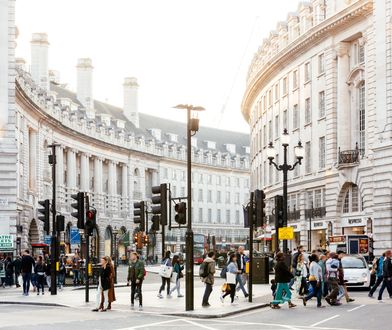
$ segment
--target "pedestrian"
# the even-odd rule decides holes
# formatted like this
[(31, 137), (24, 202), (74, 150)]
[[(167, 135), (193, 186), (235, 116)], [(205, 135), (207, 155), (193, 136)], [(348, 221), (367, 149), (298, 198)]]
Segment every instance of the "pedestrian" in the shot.
[(143, 311), (142, 290), (142, 286), (145, 275), (145, 266), (143, 262), (139, 259), (139, 255), (135, 252), (132, 252), (130, 256), (130, 260), (129, 264), (127, 282), (127, 286), (131, 285), (131, 309), (134, 309), (134, 302), (136, 293), (138, 295), (139, 303), (139, 311)]
[(207, 255), (203, 262), (205, 268), (205, 272), (204, 275), (207, 275), (202, 277), (202, 280), (205, 284), (205, 289), (202, 302), (202, 307), (210, 307), (209, 300), (210, 295), (213, 289), (214, 282), (215, 266), (215, 253), (214, 251), (210, 251)]
[(392, 251), (388, 249), (385, 253), (385, 257), (383, 263), (383, 280), (381, 288), (379, 291), (378, 300), (380, 302), (382, 302), (382, 296), (385, 289), (385, 288), (389, 288), (388, 292), (392, 292), (392, 265), (391, 261)]
[(51, 291), (51, 261), (49, 256), (47, 254), (46, 258), (44, 254), (43, 260), (46, 266), (45, 269), (45, 280), (48, 287), (48, 291)]
[(30, 282), (32, 277), (32, 273), (35, 263), (34, 259), (30, 256), (29, 250), (25, 250), (22, 257), (21, 264), (21, 269), (23, 281), (23, 293), (24, 297), (29, 295)]
[[(373, 295), (376, 290), (378, 287), (383, 281), (383, 264), (385, 257), (385, 251), (380, 258), (376, 259), (374, 259), (373, 265), (373, 269), (375, 273), (376, 278), (376, 282), (375, 283), (371, 289), (368, 295), (371, 298), (373, 298)], [(392, 292), (389, 292), (390, 297), (392, 297)]]
[[(31, 277), (31, 283), (33, 287), (33, 292), (36, 292), (37, 286), (37, 276), (34, 270), (34, 268), (33, 266)], [(36, 264), (37, 260), (38, 262), (38, 258), (37, 256), (33, 256), (33, 258)]]
[(339, 265), (338, 272), (339, 286), (340, 286), (347, 303), (354, 302), (355, 300), (349, 296), (346, 284), (347, 281), (344, 278), (344, 270), (342, 262), (342, 260), (345, 254), (343, 251), (338, 251), (338, 255)]
[(59, 265), (58, 278), (58, 285), (60, 290), (62, 290), (65, 283), (66, 269), (66, 259), (63, 255), (60, 259)]
[(275, 279), (271, 279), (270, 284), (271, 282), (271, 288), (270, 286), (271, 290), (273, 299), (275, 299), (276, 292), (277, 286)]
[(234, 300), (236, 291), (236, 283), (237, 275), (241, 272), (238, 268), (237, 259), (237, 255), (235, 254), (231, 254), (233, 255), (230, 255), (229, 263), (227, 267), (226, 278), (226, 282), (228, 285), (230, 289), (225, 292), (220, 298), (222, 303), (224, 303), (224, 298), (229, 295), (230, 295), (231, 300), (231, 304), (234, 304)]
[[(291, 292), (289, 288), (289, 284), (293, 276), (285, 262), (285, 255), (281, 252), (276, 253), (276, 260), (277, 262), (275, 266), (275, 280), (277, 284), (276, 294), (274, 299), (271, 303), (271, 308), (276, 309), (280, 308), (279, 304), (281, 304), (287, 301), (290, 309), (297, 306), (291, 302)], [(283, 295), (283, 291), (286, 293)]]
[(246, 299), (249, 295), (244, 286), (245, 280), (244, 282), (244, 278), (246, 275), (246, 264), (244, 250), (244, 248), (245, 247), (241, 246), (238, 248), (238, 252), (236, 256), (237, 261), (237, 265), (239, 272), (236, 276), (236, 281), (237, 291), (242, 290), (243, 293), (244, 295)]
[(291, 266), (293, 276), (291, 280), (289, 286), (291, 290), (293, 285), (294, 285), (297, 269), (298, 257), (303, 253), (304, 249), (302, 245), (299, 245), (297, 251), (292, 255), (292, 259)]
[[(162, 283), (160, 287), (159, 292), (157, 296), (161, 299), (163, 298), (163, 295), (160, 293), (165, 290), (166, 286), (167, 298), (171, 298), (170, 289), (170, 281), (172, 274), (172, 262), (170, 257), (171, 255), (171, 251), (166, 251), (165, 256), (166, 257), (162, 260), (161, 265), (165, 267), (168, 271), (169, 272), (167, 274), (161, 273), (161, 279)], [(171, 268), (170, 272), (168, 269), (170, 269)]]
[(307, 282), (308, 271), (307, 266), (304, 259), (304, 254), (299, 254), (298, 257), (296, 271), (295, 275), (296, 277), (295, 282), (296, 280), (297, 292), (300, 297), (308, 293)]
[[(109, 265), (108, 266), (109, 257), (105, 256), (101, 258), (101, 266), (99, 276), (99, 282), (97, 287), (96, 304), (96, 308), (92, 310), (95, 312), (101, 311), (102, 312), (106, 312), (108, 305), (109, 300), (108, 296), (108, 292), (111, 285), (110, 279), (111, 273), (111, 269)], [(103, 302), (103, 306), (101, 309), (100, 307), (102, 299), (102, 292), (104, 297)]]
[(17, 288), (21, 287), (20, 286), (19, 282), (19, 278), (21, 273), (21, 258), (18, 254), (13, 262), (14, 269), (15, 273), (15, 283)]
[(326, 268), (326, 264), (327, 256), (325, 255), (320, 255), (319, 260), (319, 262), (318, 262), (321, 268), (322, 272), (322, 280), (321, 287), (322, 297), (324, 297), (325, 298), (328, 294), (328, 281)]
[(80, 284), (80, 267), (81, 259), (78, 253), (79, 252), (76, 252), (72, 260), (72, 264), (73, 280), (73, 285), (75, 286)]
[[(115, 274), (114, 264), (113, 263), (111, 258), (109, 256), (108, 258), (108, 265), (110, 268), (110, 286), (108, 292), (108, 305), (107, 309), (110, 310), (111, 310), (111, 303), (115, 301), (116, 301), (114, 284)], [(103, 306), (102, 307), (103, 309)]]
[(185, 297), (181, 294), (180, 290), (181, 285), (181, 279), (183, 276), (182, 270), (184, 269), (184, 266), (180, 264), (179, 257), (178, 255), (175, 255), (172, 260), (173, 270), (172, 279), (173, 277), (175, 281), (175, 285), (170, 291), (170, 296), (176, 289), (177, 291), (177, 297)]
[(10, 287), (13, 285), (13, 282), (14, 268), (12, 260), (10, 256), (9, 255), (6, 259), (5, 264), (5, 273), (6, 279), (5, 277), (6, 283), (6, 285)]
[(309, 270), (309, 282), (312, 288), (312, 292), (310, 293), (305, 297), (303, 297), (303, 303), (305, 307), (307, 305), (307, 301), (311, 299), (313, 297), (317, 297), (317, 306), (318, 308), (325, 307), (321, 305), (322, 289), (322, 281), (323, 283), (322, 269), (318, 262), (319, 262), (319, 258), (317, 254), (312, 254), (309, 258), (310, 263)]
[(1, 257), (0, 255), (0, 285), (4, 288), (5, 288), (6, 278), (6, 270), (5, 272), (6, 265), (5, 260), (2, 255)]
[(333, 252), (329, 253), (329, 258), (326, 262), (326, 269), (328, 273), (328, 284), (330, 291), (329, 295), (326, 296), (325, 299), (329, 305), (339, 305), (341, 304), (337, 301), (337, 297), (339, 293), (338, 276), (339, 262), (337, 254)]
[(35, 263), (34, 271), (37, 277), (37, 294), (38, 296), (40, 292), (40, 288), (42, 291), (42, 295), (44, 295), (44, 288), (45, 280), (46, 266), (42, 256), (39, 256), (36, 265)]

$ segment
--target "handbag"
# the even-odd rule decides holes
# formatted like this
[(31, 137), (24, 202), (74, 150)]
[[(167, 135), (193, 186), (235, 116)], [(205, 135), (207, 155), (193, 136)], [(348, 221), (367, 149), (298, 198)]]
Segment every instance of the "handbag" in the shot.
[(309, 275), (309, 281), (317, 281), (317, 280), (316, 276), (312, 275)]
[(227, 266), (224, 266), (221, 271), (220, 276), (222, 278), (226, 278), (227, 270)]
[(226, 283), (224, 283), (221, 288), (221, 291), (225, 293), (226, 292), (230, 292), (230, 286)]
[(236, 282), (236, 274), (228, 272), (227, 271), (226, 278), (226, 283), (229, 284), (235, 284)]
[(181, 271), (178, 275), (179, 278), (183, 278), (184, 276), (182, 272)]
[(167, 265), (168, 261), (167, 259), (166, 262), (160, 266), (159, 275), (162, 277), (166, 278), (170, 278), (172, 274), (173, 270), (173, 267)]

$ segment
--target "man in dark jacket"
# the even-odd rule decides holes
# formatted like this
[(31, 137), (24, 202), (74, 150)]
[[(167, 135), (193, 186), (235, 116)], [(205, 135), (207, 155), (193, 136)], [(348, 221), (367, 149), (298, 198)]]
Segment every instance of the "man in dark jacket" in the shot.
[(215, 253), (211, 250), (207, 255), (207, 256), (203, 262), (204, 263), (205, 263), (208, 270), (208, 274), (207, 276), (202, 278), (202, 280), (205, 284), (205, 291), (203, 297), (202, 303), (202, 307), (210, 307), (209, 301), (209, 297), (213, 289), (212, 288), (214, 283), (215, 265)]
[(23, 295), (27, 296), (29, 295), (29, 291), (32, 272), (34, 265), (35, 267), (35, 262), (33, 258), (31, 256), (29, 252), (29, 250), (25, 250), (21, 261), (21, 269), (23, 281)]
[(391, 260), (392, 252), (391, 250), (387, 250), (385, 253), (385, 258), (383, 264), (383, 281), (382, 286), (379, 292), (378, 299), (380, 301), (382, 301), (382, 296), (385, 289), (386, 288), (388, 288), (388, 292), (392, 292), (392, 264)]
[(243, 277), (246, 273), (246, 265), (244, 252), (244, 248), (245, 247), (241, 246), (238, 249), (238, 253), (236, 254), (238, 270), (242, 273), (237, 274), (236, 277), (236, 283), (237, 289), (235, 290), (239, 291), (241, 289), (246, 299), (249, 296), (244, 286)]
[[(289, 283), (293, 276), (285, 262), (285, 257), (283, 253), (279, 252), (276, 256), (277, 263), (275, 267), (275, 282), (277, 283), (277, 287), (274, 300), (271, 303), (271, 307), (274, 309), (278, 309), (281, 307), (278, 305), (287, 301), (290, 309), (296, 306), (291, 301), (291, 292), (289, 288)], [(283, 290), (286, 293), (283, 297)]]
[(145, 271), (145, 267), (143, 261), (139, 260), (139, 256), (136, 252), (132, 252), (130, 256), (130, 261), (129, 265), (127, 282), (127, 286), (131, 285), (131, 308), (134, 309), (134, 304), (135, 294), (138, 293), (139, 303), (139, 311), (143, 310), (142, 303), (142, 285), (144, 278)]
[(20, 258), (19, 254), (13, 262), (14, 269), (15, 273), (15, 281), (17, 289), (19, 287), (20, 287), (19, 281), (19, 277), (21, 273), (21, 256)]

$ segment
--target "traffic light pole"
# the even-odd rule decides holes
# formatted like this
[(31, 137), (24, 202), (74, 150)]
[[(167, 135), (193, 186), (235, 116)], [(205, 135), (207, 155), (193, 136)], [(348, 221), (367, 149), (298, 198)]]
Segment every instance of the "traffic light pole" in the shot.
[[(89, 245), (90, 241), (89, 236), (90, 238), (89, 233), (85, 225), (84, 231), (86, 246), (86, 252), (85, 275), (85, 302), (89, 302), (89, 272), (90, 256)], [(89, 198), (90, 197), (86, 196), (86, 210), (88, 210), (90, 209), (89, 202)]]
[(249, 266), (248, 287), (248, 295), (249, 293), (248, 300), (250, 302), (252, 302), (252, 297), (253, 289), (252, 291), (253, 281), (253, 246), (254, 224), (254, 201), (254, 192), (250, 193), (249, 214)]

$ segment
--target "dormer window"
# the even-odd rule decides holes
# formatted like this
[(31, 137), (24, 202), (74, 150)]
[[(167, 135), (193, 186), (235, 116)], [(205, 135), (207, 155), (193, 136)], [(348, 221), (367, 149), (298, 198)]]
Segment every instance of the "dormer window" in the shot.
[(246, 146), (244, 147), (245, 151), (246, 154), (250, 154), (250, 147), (248, 146)]
[(226, 149), (229, 153), (234, 154), (236, 153), (236, 145), (234, 144), (226, 144)]
[(116, 126), (119, 128), (123, 128), (121, 129), (125, 128), (125, 121), (121, 120), (117, 119), (119, 120), (116, 120)]
[(161, 141), (162, 137), (161, 130), (159, 129), (153, 128), (155, 129), (150, 129), (150, 132), (151, 134), (156, 140)]
[(176, 134), (170, 133), (166, 134), (168, 135), (170, 141), (173, 142), (177, 143), (178, 141), (178, 135)]
[(206, 141), (207, 147), (209, 149), (211, 149), (215, 150), (216, 148), (216, 142), (212, 141)]
[(197, 138), (195, 137), (191, 137), (191, 146), (197, 148), (198, 144), (197, 146)]
[(111, 116), (107, 114), (101, 114), (100, 117), (101, 117), (101, 121), (104, 125), (109, 126), (111, 125)]

